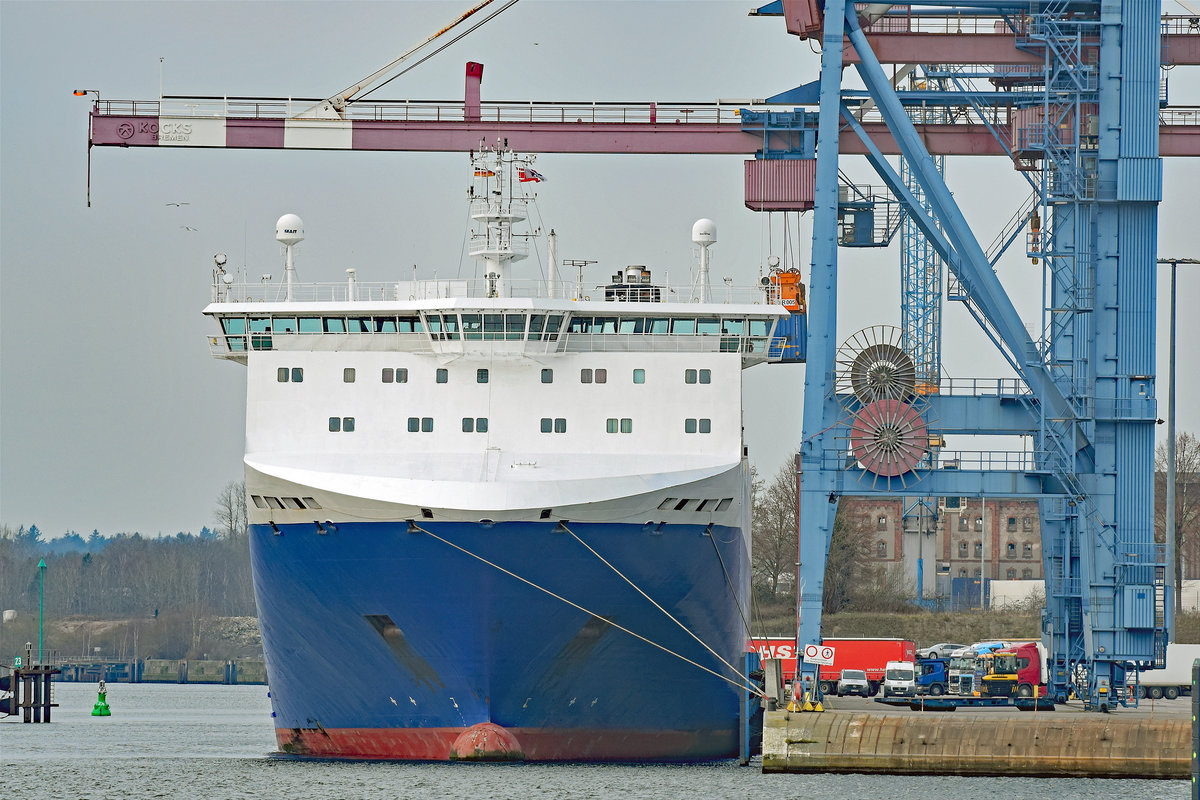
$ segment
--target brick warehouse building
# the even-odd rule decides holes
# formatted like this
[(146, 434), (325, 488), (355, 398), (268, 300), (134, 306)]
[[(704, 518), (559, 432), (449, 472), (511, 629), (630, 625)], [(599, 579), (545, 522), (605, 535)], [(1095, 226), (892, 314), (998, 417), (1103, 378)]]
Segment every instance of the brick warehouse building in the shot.
[(840, 501), (842, 512), (853, 533), (870, 543), (867, 554), (869, 564), (880, 569), (895, 568), (901, 569), (905, 583), (917, 595), (918, 558), (923, 560), (921, 596), (926, 599), (949, 597), (952, 578), (977, 578), (981, 576), (995, 580), (1029, 580), (1042, 578), (1040, 519), (1036, 500), (1005, 498), (935, 498), (922, 514), (916, 510), (907, 518), (903, 518), (901, 499), (843, 496)]

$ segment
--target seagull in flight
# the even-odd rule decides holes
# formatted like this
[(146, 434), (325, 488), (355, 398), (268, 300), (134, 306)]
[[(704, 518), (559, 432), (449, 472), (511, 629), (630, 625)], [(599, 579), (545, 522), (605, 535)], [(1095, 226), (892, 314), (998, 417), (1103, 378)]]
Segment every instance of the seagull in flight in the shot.
[(184, 225), (186, 226), (180, 226), (181, 229), (186, 230), (184, 231), (195, 232), (199, 230), (193, 227), (189, 226)]
[(164, 204), (166, 206), (170, 206), (179, 207), (191, 204), (188, 202), (169, 202)]

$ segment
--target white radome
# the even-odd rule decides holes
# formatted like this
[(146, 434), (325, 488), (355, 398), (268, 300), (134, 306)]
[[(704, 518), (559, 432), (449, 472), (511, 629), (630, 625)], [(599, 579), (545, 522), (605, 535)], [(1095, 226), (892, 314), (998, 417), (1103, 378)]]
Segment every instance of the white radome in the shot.
[(704, 246), (717, 242), (717, 232), (715, 222), (706, 218), (695, 221), (692, 230), (692, 239), (693, 243)]
[(289, 246), (295, 245), (304, 240), (304, 227), (301, 218), (294, 214), (284, 214), (276, 223), (276, 239), (283, 244)]

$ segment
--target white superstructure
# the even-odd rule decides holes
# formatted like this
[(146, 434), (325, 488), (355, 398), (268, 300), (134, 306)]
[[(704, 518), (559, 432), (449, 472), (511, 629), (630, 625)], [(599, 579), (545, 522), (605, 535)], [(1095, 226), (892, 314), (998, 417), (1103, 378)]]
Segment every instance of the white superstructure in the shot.
[(462, 521), (569, 520), (650, 524), (742, 524), (747, 511), (741, 424), (741, 369), (777, 357), (776, 323), (790, 312), (778, 303), (777, 284), (712, 292), (707, 285), (707, 248), (715, 238), (715, 224), (703, 219), (692, 232), (703, 253), (702, 281), (685, 288), (653, 283), (651, 269), (630, 266), (614, 274), (611, 284), (585, 286), (553, 268), (547, 281), (521, 280), (513, 272), (530, 245), (513, 227), (527, 217), (525, 184), (542, 180), (529, 159), (501, 150), (476, 153), (470, 203), (475, 229), (468, 250), (483, 263), (482, 279), (363, 283), (351, 269), (345, 284), (297, 284), (290, 251), (303, 235), (303, 223), (292, 214), (280, 219), (279, 235), (289, 251), (284, 288), (229, 281), (221, 263), (214, 277), (214, 301), (203, 312), (219, 321), (221, 334), (210, 338), (214, 355), (247, 365), (246, 481), (253, 503), (250, 522), (277, 523), (425, 519)]

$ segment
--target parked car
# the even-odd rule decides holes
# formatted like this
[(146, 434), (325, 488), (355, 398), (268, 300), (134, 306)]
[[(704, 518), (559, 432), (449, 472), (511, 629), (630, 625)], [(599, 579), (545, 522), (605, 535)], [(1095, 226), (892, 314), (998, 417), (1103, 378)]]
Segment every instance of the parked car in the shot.
[(937, 643), (928, 647), (920, 649), (916, 651), (918, 657), (922, 659), (940, 658), (944, 659), (948, 659), (955, 650), (963, 649), (966, 645), (953, 643)]
[(854, 669), (846, 669), (841, 672), (837, 686), (837, 696), (856, 694), (865, 698), (870, 696), (871, 692), (869, 683), (865, 671)]

